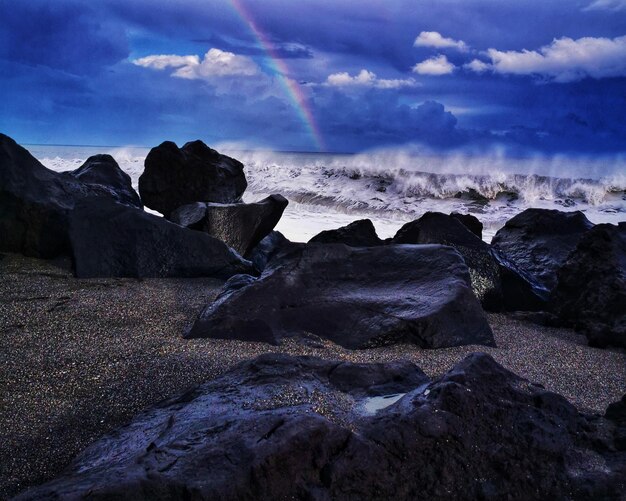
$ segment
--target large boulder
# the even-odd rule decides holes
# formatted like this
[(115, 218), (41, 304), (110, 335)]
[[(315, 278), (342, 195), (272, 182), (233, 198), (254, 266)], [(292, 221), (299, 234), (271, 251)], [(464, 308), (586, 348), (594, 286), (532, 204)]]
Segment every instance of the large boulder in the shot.
[(132, 186), (132, 182), (130, 176), (122, 170), (112, 156), (107, 154), (100, 154), (89, 157), (82, 166), (75, 170), (67, 173), (86, 184), (101, 187), (101, 189), (110, 191), (111, 197), (127, 205), (143, 209), (143, 205), (138, 195)]
[(283, 234), (278, 231), (272, 231), (255, 246), (250, 253), (249, 257), (255, 268), (259, 273), (263, 271), (271, 260), (276, 255), (286, 246), (292, 244)]
[(175, 143), (167, 141), (151, 150), (145, 160), (145, 169), (139, 179), (139, 192), (143, 201), (146, 206), (163, 214), (167, 217), (178, 207), (197, 202), (235, 203), (240, 201), (247, 185), (242, 163), (210, 148), (200, 140), (186, 143), (180, 150)]
[(88, 198), (78, 202), (71, 214), (70, 227), (70, 239), (76, 275), (80, 277), (197, 277), (202, 276), (223, 278), (252, 271), (251, 263), (243, 259), (220, 240), (203, 233), (183, 228), (160, 217), (102, 198)]
[(552, 300), (555, 311), (563, 322), (574, 327), (586, 335), (591, 345), (599, 347), (613, 346), (626, 348), (626, 222), (618, 225), (604, 224), (596, 225), (583, 236), (574, 250), (557, 273), (558, 281)]
[(462, 224), (479, 238), (482, 239), (483, 224), (477, 217), (470, 214), (463, 214), (456, 212), (451, 212), (450, 216), (460, 221)]
[(452, 216), (436, 212), (427, 212), (421, 218), (403, 225), (393, 238), (392, 243), (429, 244), (439, 244), (453, 246), (462, 256), (469, 269), (473, 290), (485, 309), (497, 311), (502, 309), (503, 300), (499, 276), (499, 268), (491, 253), (489, 246), (478, 237), (456, 218)]
[(202, 312), (186, 336), (237, 339), (278, 343), (285, 337), (312, 334), (352, 349), (372, 347), (396, 343), (414, 343), (425, 348), (438, 348), (470, 344), (494, 345), (493, 335), (478, 302), (471, 290), (468, 271), (459, 254), (453, 248), (434, 245), (430, 246), (398, 245), (363, 248), (348, 247), (342, 244), (289, 245), (271, 260), (261, 276), (246, 286), (231, 290), (227, 287), (224, 294)]
[(205, 232), (223, 241), (242, 255), (247, 256), (258, 243), (271, 232), (279, 221), (288, 203), (287, 199), (280, 195), (272, 195), (258, 202), (252, 203), (223, 204), (198, 202), (180, 207), (169, 216), (171, 221), (182, 226)]
[(356, 247), (366, 247), (382, 245), (383, 241), (378, 236), (371, 220), (367, 219), (355, 221), (343, 227), (336, 229), (323, 231), (309, 240), (310, 243), (342, 243), (349, 246)]
[(338, 499), (362, 500), (457, 499), (598, 499), (619, 500), (626, 488), (626, 451), (616, 438), (625, 425), (614, 418), (580, 414), (565, 398), (519, 377), (497, 364), (489, 355), (472, 354), (431, 384), (419, 369), (408, 362), (368, 365), (324, 361), (315, 358), (268, 354), (242, 364), (222, 376), (139, 414), (132, 422), (90, 445), (57, 480), (23, 493), (17, 500), (62, 499), (109, 499), (132, 500), (179, 499), (213, 500)]
[(128, 193), (117, 184), (111, 184), (109, 179), (100, 178), (98, 183), (93, 183), (93, 178), (84, 183), (80, 175), (76, 176), (65, 173), (57, 173), (46, 168), (26, 150), (6, 135), (0, 133), (0, 250), (21, 253), (32, 257), (49, 258), (69, 254), (70, 248), (68, 235), (69, 215), (77, 201), (85, 197), (101, 196), (121, 202), (136, 205), (128, 200)]
[(583, 236), (593, 225), (580, 211), (572, 212), (564, 212), (556, 210), (540, 209), (527, 209), (509, 220), (496, 234), (491, 242), (494, 249), (505, 258), (527, 273), (538, 283), (549, 290), (553, 290), (557, 283), (557, 272)]

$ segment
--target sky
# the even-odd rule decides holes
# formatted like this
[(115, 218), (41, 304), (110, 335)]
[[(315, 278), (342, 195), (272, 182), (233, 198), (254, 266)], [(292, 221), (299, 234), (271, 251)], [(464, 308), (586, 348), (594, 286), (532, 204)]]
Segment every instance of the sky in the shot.
[(626, 152), (626, 0), (196, 0), (0, 0), (0, 130), (24, 144), (156, 145), (167, 139), (181, 143), (200, 138), (208, 144), (296, 151), (356, 152), (382, 147), (422, 145), (434, 150), (484, 151), (496, 147), (522, 155), (528, 152), (575, 155), (620, 154)]

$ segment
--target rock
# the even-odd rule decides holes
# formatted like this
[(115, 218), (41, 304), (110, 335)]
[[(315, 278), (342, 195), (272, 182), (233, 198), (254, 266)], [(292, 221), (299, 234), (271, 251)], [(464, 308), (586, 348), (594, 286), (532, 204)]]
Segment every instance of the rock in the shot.
[(103, 189), (111, 192), (111, 198), (130, 206), (143, 209), (143, 205), (138, 195), (133, 188), (130, 176), (122, 170), (112, 156), (107, 154), (101, 154), (89, 157), (82, 166), (75, 170), (68, 173), (75, 178), (88, 185), (95, 185)]
[(70, 238), (76, 275), (80, 277), (207, 277), (226, 278), (239, 273), (248, 273), (252, 271), (251, 265), (221, 241), (203, 233), (183, 228), (160, 217), (101, 198), (88, 198), (78, 202), (71, 215), (70, 228)]
[(212, 381), (141, 413), (130, 423), (88, 446), (61, 476), (51, 482), (23, 493), (17, 500), (54, 499), (185, 499), (233, 501), (243, 499), (357, 499), (361, 500), (450, 499), (620, 499), (626, 486), (623, 471), (626, 453), (616, 447), (612, 432), (616, 423), (606, 417), (581, 415), (567, 400), (511, 373), (485, 354), (471, 354), (443, 376), (429, 384), (422, 371), (408, 362), (370, 365), (268, 354), (244, 363)]
[(265, 268), (270, 260), (286, 245), (291, 243), (283, 234), (277, 231), (272, 231), (251, 251), (249, 257), (257, 271), (262, 272)]
[(606, 418), (614, 422), (616, 426), (615, 433), (615, 445), (618, 450), (622, 451), (626, 451), (626, 393), (620, 400), (609, 405), (605, 414)]
[(626, 222), (618, 225), (604, 224), (596, 225), (581, 238), (577, 246), (557, 272), (558, 284), (554, 292), (552, 301), (554, 310), (566, 325), (571, 325), (586, 335), (590, 345), (600, 347), (614, 346), (626, 348)]
[(479, 238), (482, 239), (483, 224), (478, 218), (470, 214), (462, 214), (455, 212), (451, 212), (450, 216), (456, 219)]
[(538, 209), (527, 209), (509, 220), (496, 234), (492, 240), (492, 246), (502, 256), (530, 275), (533, 280), (551, 292), (557, 284), (557, 271), (565, 261), (571, 251), (575, 248), (583, 234), (587, 232), (593, 225), (580, 211), (572, 212), (564, 212), (556, 210)]
[(50, 258), (71, 254), (68, 233), (69, 215), (77, 201), (83, 198), (97, 196), (112, 198), (121, 202), (128, 202), (126, 193), (116, 184), (110, 184), (111, 179), (101, 178), (95, 185), (87, 172), (83, 171), (89, 180), (85, 182), (78, 176), (51, 171), (45, 167), (26, 150), (6, 135), (0, 134), (0, 250), (19, 253), (40, 258)]
[(199, 202), (181, 207), (173, 211), (170, 217), (171, 221), (182, 226), (201, 231), (221, 240), (244, 256), (248, 256), (254, 247), (266, 236), (270, 233), (279, 221), (288, 203), (287, 199), (280, 195), (272, 195), (258, 202), (250, 203), (223, 204)]
[(428, 212), (419, 219), (405, 224), (396, 234), (393, 238), (392, 243), (429, 244), (439, 244), (452, 246), (460, 253), (469, 269), (473, 290), (485, 309), (496, 311), (502, 310), (503, 300), (499, 274), (499, 267), (491, 252), (489, 245), (485, 243), (456, 218), (442, 213), (434, 212)]
[(145, 169), (139, 179), (139, 192), (145, 205), (169, 217), (170, 213), (181, 206), (197, 202), (235, 203), (240, 201), (247, 184), (242, 164), (237, 160), (221, 154), (205, 145), (201, 140), (186, 143), (180, 150), (173, 142), (167, 141), (151, 150), (145, 160)]
[(513, 263), (502, 256), (492, 248), (491, 253), (498, 265), (499, 271), (500, 286), (502, 293), (502, 306), (505, 311), (543, 312), (549, 308), (549, 300), (550, 292), (536, 281), (527, 273), (520, 269)]
[(342, 243), (349, 246), (356, 247), (366, 247), (382, 245), (383, 241), (378, 236), (371, 220), (367, 219), (355, 221), (346, 226), (336, 229), (323, 231), (310, 239), (309, 243)]
[(493, 336), (480, 306), (470, 288), (467, 268), (455, 249), (435, 245), (429, 246), (395, 245), (364, 248), (355, 248), (340, 244), (302, 244), (287, 246), (273, 258), (258, 279), (210, 304), (200, 315), (185, 337), (209, 337), (278, 343), (285, 337), (312, 334), (352, 349), (400, 343), (414, 343), (426, 349), (472, 344), (494, 345)]

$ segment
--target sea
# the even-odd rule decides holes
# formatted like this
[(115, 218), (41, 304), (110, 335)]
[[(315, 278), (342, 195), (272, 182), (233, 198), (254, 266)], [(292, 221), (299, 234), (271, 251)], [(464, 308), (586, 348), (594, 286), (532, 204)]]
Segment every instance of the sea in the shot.
[[(381, 239), (391, 237), (403, 224), (418, 218), (427, 211), (471, 213), (480, 219), (484, 226), (484, 239), (489, 242), (495, 233), (507, 220), (527, 208), (532, 207), (573, 211), (580, 210), (594, 223), (616, 223), (626, 220), (626, 156), (597, 157), (528, 155), (515, 157), (500, 152), (439, 154), (414, 148), (383, 149), (355, 154), (329, 154), (236, 149), (217, 146), (219, 151), (244, 162), (248, 188), (244, 196), (244, 202), (257, 201), (274, 192), (284, 195), (290, 203), (276, 229), (293, 241), (306, 241), (321, 231), (343, 226), (357, 219), (368, 218), (372, 220)], [(149, 148), (129, 146), (122, 147), (45, 145), (24, 145), (46, 167), (56, 171), (75, 170), (90, 156), (99, 153), (111, 154), (123, 170), (129, 174), (136, 189)]]

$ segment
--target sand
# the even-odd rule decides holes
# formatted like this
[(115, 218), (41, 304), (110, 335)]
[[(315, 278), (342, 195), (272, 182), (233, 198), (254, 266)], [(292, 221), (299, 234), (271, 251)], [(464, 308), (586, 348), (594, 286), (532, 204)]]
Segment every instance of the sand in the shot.
[(582, 412), (599, 413), (626, 392), (626, 353), (587, 347), (585, 338), (567, 329), (547, 328), (499, 314), (488, 314), (498, 348), (475, 346), (436, 350), (421, 350), (409, 344), (370, 350), (349, 351), (327, 342), (291, 341), (278, 348), (265, 344), (218, 340), (184, 340), (180, 335), (206, 303), (214, 298), (223, 282), (210, 279), (74, 279), (69, 271), (47, 262), (6, 254), (0, 261), (0, 497), (5, 498), (56, 476), (78, 452), (100, 436), (128, 422), (138, 411), (210, 378), (214, 378), (238, 362), (269, 351), (314, 355), (326, 358), (366, 362), (406, 359), (416, 362), (431, 378), (442, 374), (468, 353), (484, 350), (509, 369), (570, 399)]

